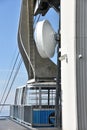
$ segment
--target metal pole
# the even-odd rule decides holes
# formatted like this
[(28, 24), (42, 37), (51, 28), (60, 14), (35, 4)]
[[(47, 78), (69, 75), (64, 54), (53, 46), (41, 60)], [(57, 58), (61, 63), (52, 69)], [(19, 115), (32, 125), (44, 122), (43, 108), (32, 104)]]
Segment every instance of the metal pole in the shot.
[(41, 98), (41, 87), (39, 87), (39, 105), (41, 109), (42, 100), (41, 102), (42, 99)]
[(56, 94), (56, 127), (62, 128), (61, 127), (61, 118), (62, 120), (61, 115), (61, 60), (60, 62), (59, 58), (61, 55), (60, 49), (61, 47), (61, 41), (60, 37), (61, 39), (60, 34), (60, 12), (59, 15), (59, 32), (58, 30), (59, 38), (59, 42), (57, 50), (57, 81)]

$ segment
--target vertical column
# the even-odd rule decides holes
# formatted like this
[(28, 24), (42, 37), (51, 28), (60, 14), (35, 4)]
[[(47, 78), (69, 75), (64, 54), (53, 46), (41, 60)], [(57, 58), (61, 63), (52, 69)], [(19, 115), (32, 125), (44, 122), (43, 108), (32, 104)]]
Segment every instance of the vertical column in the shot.
[(41, 102), (42, 98), (41, 100), (41, 87), (39, 87), (39, 104), (40, 108), (42, 104)]
[(77, 81), (77, 107), (78, 123), (78, 130), (87, 130), (87, 0), (77, 0), (76, 5), (76, 52), (77, 56), (76, 54), (77, 63), (76, 61), (77, 65), (76, 71), (77, 73), (76, 77)]
[(77, 103), (76, 86), (76, 27), (76, 0), (71, 0), (73, 1), (68, 0), (64, 0), (64, 1), (61, 0), (61, 56), (64, 56), (65, 54), (65, 58), (61, 61), (61, 77), (62, 95), (62, 124), (63, 130), (78, 130), (77, 121)]

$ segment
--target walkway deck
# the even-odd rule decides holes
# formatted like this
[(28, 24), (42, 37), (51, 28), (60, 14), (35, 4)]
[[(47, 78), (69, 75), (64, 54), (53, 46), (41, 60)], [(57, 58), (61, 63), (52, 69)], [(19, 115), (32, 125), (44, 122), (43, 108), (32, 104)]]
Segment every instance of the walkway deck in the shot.
[(10, 120), (6, 118), (2, 118), (4, 119), (0, 119), (0, 130), (30, 130), (22, 126), (17, 123), (15, 123), (15, 122)]
[(4, 118), (0, 119), (0, 130), (58, 130), (58, 128), (33, 128), (31, 127), (27, 128), (11, 120), (7, 118)]

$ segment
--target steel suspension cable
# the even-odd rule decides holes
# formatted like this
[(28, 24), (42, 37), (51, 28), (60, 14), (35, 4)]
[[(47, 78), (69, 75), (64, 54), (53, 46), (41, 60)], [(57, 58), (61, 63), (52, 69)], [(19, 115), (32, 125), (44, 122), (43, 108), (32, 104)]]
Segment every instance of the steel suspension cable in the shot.
[(14, 76), (9, 89), (4, 101), (0, 110), (0, 112), (1, 112), (4, 106), (5, 102), (6, 102), (11, 90), (13, 85), (18, 73), (20, 68), (22, 64), (22, 59), (20, 59), (19, 63)]
[(8, 87), (10, 81), (14, 70), (19, 56), (19, 51), (17, 55), (13, 66), (8, 80), (5, 88), (1, 99), (0, 101), (0, 105), (2, 102), (4, 97)]

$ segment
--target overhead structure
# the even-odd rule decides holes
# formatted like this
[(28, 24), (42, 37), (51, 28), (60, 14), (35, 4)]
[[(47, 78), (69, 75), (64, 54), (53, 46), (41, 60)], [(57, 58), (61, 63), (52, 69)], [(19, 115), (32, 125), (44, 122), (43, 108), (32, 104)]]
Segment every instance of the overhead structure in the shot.
[[(87, 130), (87, 0), (71, 0), (73, 1), (67, 0), (62, 0), (61, 3), (61, 50), (62, 56), (66, 55), (65, 56), (64, 60), (61, 61), (61, 72), (62, 96), (62, 117), (63, 123), (62, 121), (63, 130)], [(66, 59), (67, 57), (67, 61)]]
[[(18, 45), (28, 74), (28, 81), (24, 88), (24, 89), (18, 90), (20, 94), (25, 89), (25, 93), (28, 91), (28, 100), (30, 95), (32, 98), (32, 103), (34, 100), (34, 104), (27, 104), (28, 105), (27, 108), (28, 111), (26, 111), (26, 104), (24, 103), (22, 102), (13, 106), (12, 107), (12, 113), (13, 113), (13, 108), (14, 110), (16, 105), (17, 116), (16, 114), (15, 119), (17, 120), (21, 119), (21, 112), (24, 111), (23, 116), (24, 116), (22, 122), (23, 120), (26, 122), (31, 124), (35, 126), (55, 126), (56, 122), (56, 118), (55, 113), (56, 109), (55, 104), (55, 98), (57, 99), (56, 95), (56, 91), (57, 85), (56, 87), (57, 71), (57, 65), (50, 60), (50, 56), (51, 58), (54, 54), (56, 45), (55, 34), (55, 32), (52, 27), (50, 23), (48, 21), (44, 21), (37, 23), (35, 33), (36, 31), (36, 41), (34, 41), (34, 31), (33, 26), (34, 22), (33, 20), (35, 15), (40, 14), (45, 15), (50, 8), (50, 7), (54, 7), (58, 12), (59, 4), (59, 0), (58, 1), (48, 0), (49, 1), (41, 0), (42, 1), (36, 0), (38, 1), (32, 0), (23, 0), (22, 3), (20, 18), (19, 24), (18, 35)], [(31, 116), (28, 117), (29, 120), (27, 121), (25, 121), (25, 116), (27, 120), (27, 113), (27, 112), (31, 113)], [(31, 118), (32, 115), (33, 109), (29, 109), (34, 107), (35, 109), (34, 113), (37, 113), (32, 117)], [(37, 114), (38, 112), (41, 116), (42, 115), (44, 111), (45, 114), (40, 118)], [(29, 91), (27, 89), (26, 91), (27, 86), (29, 87)], [(30, 121), (32, 118), (34, 122)], [(14, 117), (13, 114), (12, 114), (12, 118)], [(25, 95), (27, 94), (24, 94), (24, 97), (25, 99)], [(24, 101), (22, 100), (20, 99), (20, 101)], [(22, 108), (21, 110), (21, 106), (22, 104)], [(44, 103), (45, 100), (45, 105)], [(52, 112), (51, 110), (52, 107)], [(40, 24), (40, 28), (39, 26)], [(45, 95), (46, 93), (46, 97)], [(52, 101), (51, 99), (52, 97)]]
[(53, 80), (56, 76), (56, 72), (57, 68), (56, 66), (49, 58), (43, 59), (39, 54), (36, 47), (33, 36), (33, 20), (34, 14), (33, 9), (34, 11), (34, 4), (33, 6), (34, 0), (23, 0), (22, 3), (20, 18), (18, 33), (18, 43), (21, 54), (23, 58), (24, 63), (28, 73), (28, 77), (29, 79), (33, 79), (37, 80), (35, 79), (41, 80), (39, 79), (44, 80), (42, 79), (51, 80), (49, 79)]
[(49, 8), (53, 7), (55, 10), (59, 11), (60, 1), (61, 0), (34, 0), (34, 15), (36, 15), (40, 14), (44, 15), (48, 12)]

